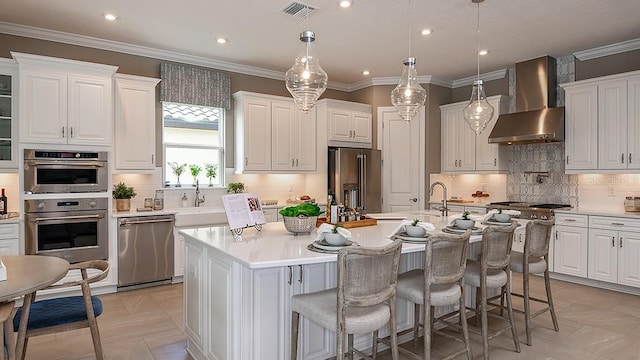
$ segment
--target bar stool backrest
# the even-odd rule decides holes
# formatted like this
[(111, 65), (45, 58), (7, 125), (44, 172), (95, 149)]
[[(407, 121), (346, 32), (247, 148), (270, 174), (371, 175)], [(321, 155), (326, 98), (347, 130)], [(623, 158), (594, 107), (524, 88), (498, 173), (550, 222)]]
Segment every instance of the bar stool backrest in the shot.
[(464, 277), (466, 267), (469, 239), (472, 231), (468, 230), (463, 235), (456, 236), (441, 234), (431, 236), (426, 240), (424, 262), (426, 289), (432, 284), (449, 284), (457, 282)]
[(532, 220), (527, 223), (525, 236), (524, 253), (526, 257), (537, 257), (539, 258), (547, 255), (549, 251), (549, 246), (552, 229), (555, 220), (553, 217), (548, 220)]
[(510, 226), (488, 226), (483, 230), (482, 239), (481, 263), (483, 269), (502, 269), (510, 264), (510, 257), (513, 240), (514, 231), (517, 226), (517, 222), (513, 221)]

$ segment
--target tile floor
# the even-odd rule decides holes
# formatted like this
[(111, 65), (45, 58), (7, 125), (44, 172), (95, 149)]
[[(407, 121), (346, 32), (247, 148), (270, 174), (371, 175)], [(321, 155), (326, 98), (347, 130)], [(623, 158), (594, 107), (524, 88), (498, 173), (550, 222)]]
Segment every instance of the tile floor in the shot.
[[(490, 341), (491, 358), (495, 360), (503, 359), (620, 360), (640, 359), (640, 296), (630, 295), (554, 280), (552, 286), (560, 328), (559, 332), (554, 332), (548, 312), (534, 320), (533, 345), (521, 344), (521, 353), (514, 352), (510, 332)], [(177, 360), (190, 359), (185, 350), (186, 342), (183, 332), (182, 285), (178, 284), (111, 294), (101, 295), (105, 309), (104, 314), (98, 318), (104, 349), (108, 359), (154, 360)], [(28, 346), (27, 359), (94, 359), (88, 328), (64, 333), (31, 338)], [(460, 346), (445, 339), (435, 337), (433, 353), (436, 359), (451, 346)], [(479, 336), (471, 334), (474, 359), (482, 359), (482, 348)], [(543, 282), (538, 277), (532, 281), (532, 293), (540, 298), (544, 293)], [(517, 325), (521, 342), (525, 340), (523, 316), (516, 314)], [(520, 289), (520, 276), (514, 274), (514, 289)], [(385, 360), (392, 358), (387, 351), (377, 358)], [(522, 309), (521, 300), (514, 298), (515, 306)]]

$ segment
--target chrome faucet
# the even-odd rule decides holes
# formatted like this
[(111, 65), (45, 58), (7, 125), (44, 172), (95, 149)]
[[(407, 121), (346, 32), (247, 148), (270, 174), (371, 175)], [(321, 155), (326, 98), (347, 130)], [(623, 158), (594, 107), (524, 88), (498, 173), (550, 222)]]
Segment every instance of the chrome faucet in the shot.
[(198, 180), (196, 180), (195, 200), (195, 207), (199, 207), (201, 203), (204, 203), (205, 201), (205, 197), (203, 194), (201, 199), (199, 195), (200, 193)]
[(442, 213), (442, 216), (448, 216), (447, 199), (447, 189), (445, 184), (441, 182), (437, 181), (437, 182), (432, 183), (430, 187), (430, 196), (433, 196), (434, 188), (437, 185), (441, 185), (443, 189), (443, 203), (442, 207), (438, 208)]

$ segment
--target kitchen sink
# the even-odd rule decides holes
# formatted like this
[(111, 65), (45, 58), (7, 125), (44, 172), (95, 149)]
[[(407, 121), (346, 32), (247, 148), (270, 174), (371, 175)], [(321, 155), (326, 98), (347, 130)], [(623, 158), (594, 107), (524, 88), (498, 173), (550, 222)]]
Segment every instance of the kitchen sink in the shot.
[(181, 208), (175, 215), (175, 227), (193, 227), (215, 225), (223, 225), (227, 224), (227, 219), (226, 214), (223, 208), (192, 207), (193, 208)]

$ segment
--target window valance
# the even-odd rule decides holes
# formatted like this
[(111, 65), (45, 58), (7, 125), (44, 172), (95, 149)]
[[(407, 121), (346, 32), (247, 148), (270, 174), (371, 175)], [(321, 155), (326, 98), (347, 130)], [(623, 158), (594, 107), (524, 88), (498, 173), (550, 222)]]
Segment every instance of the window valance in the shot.
[(230, 85), (230, 75), (223, 72), (190, 66), (165, 63), (162, 63), (160, 68), (161, 78), (161, 86), (160, 101), (224, 108), (228, 110), (231, 108)]

